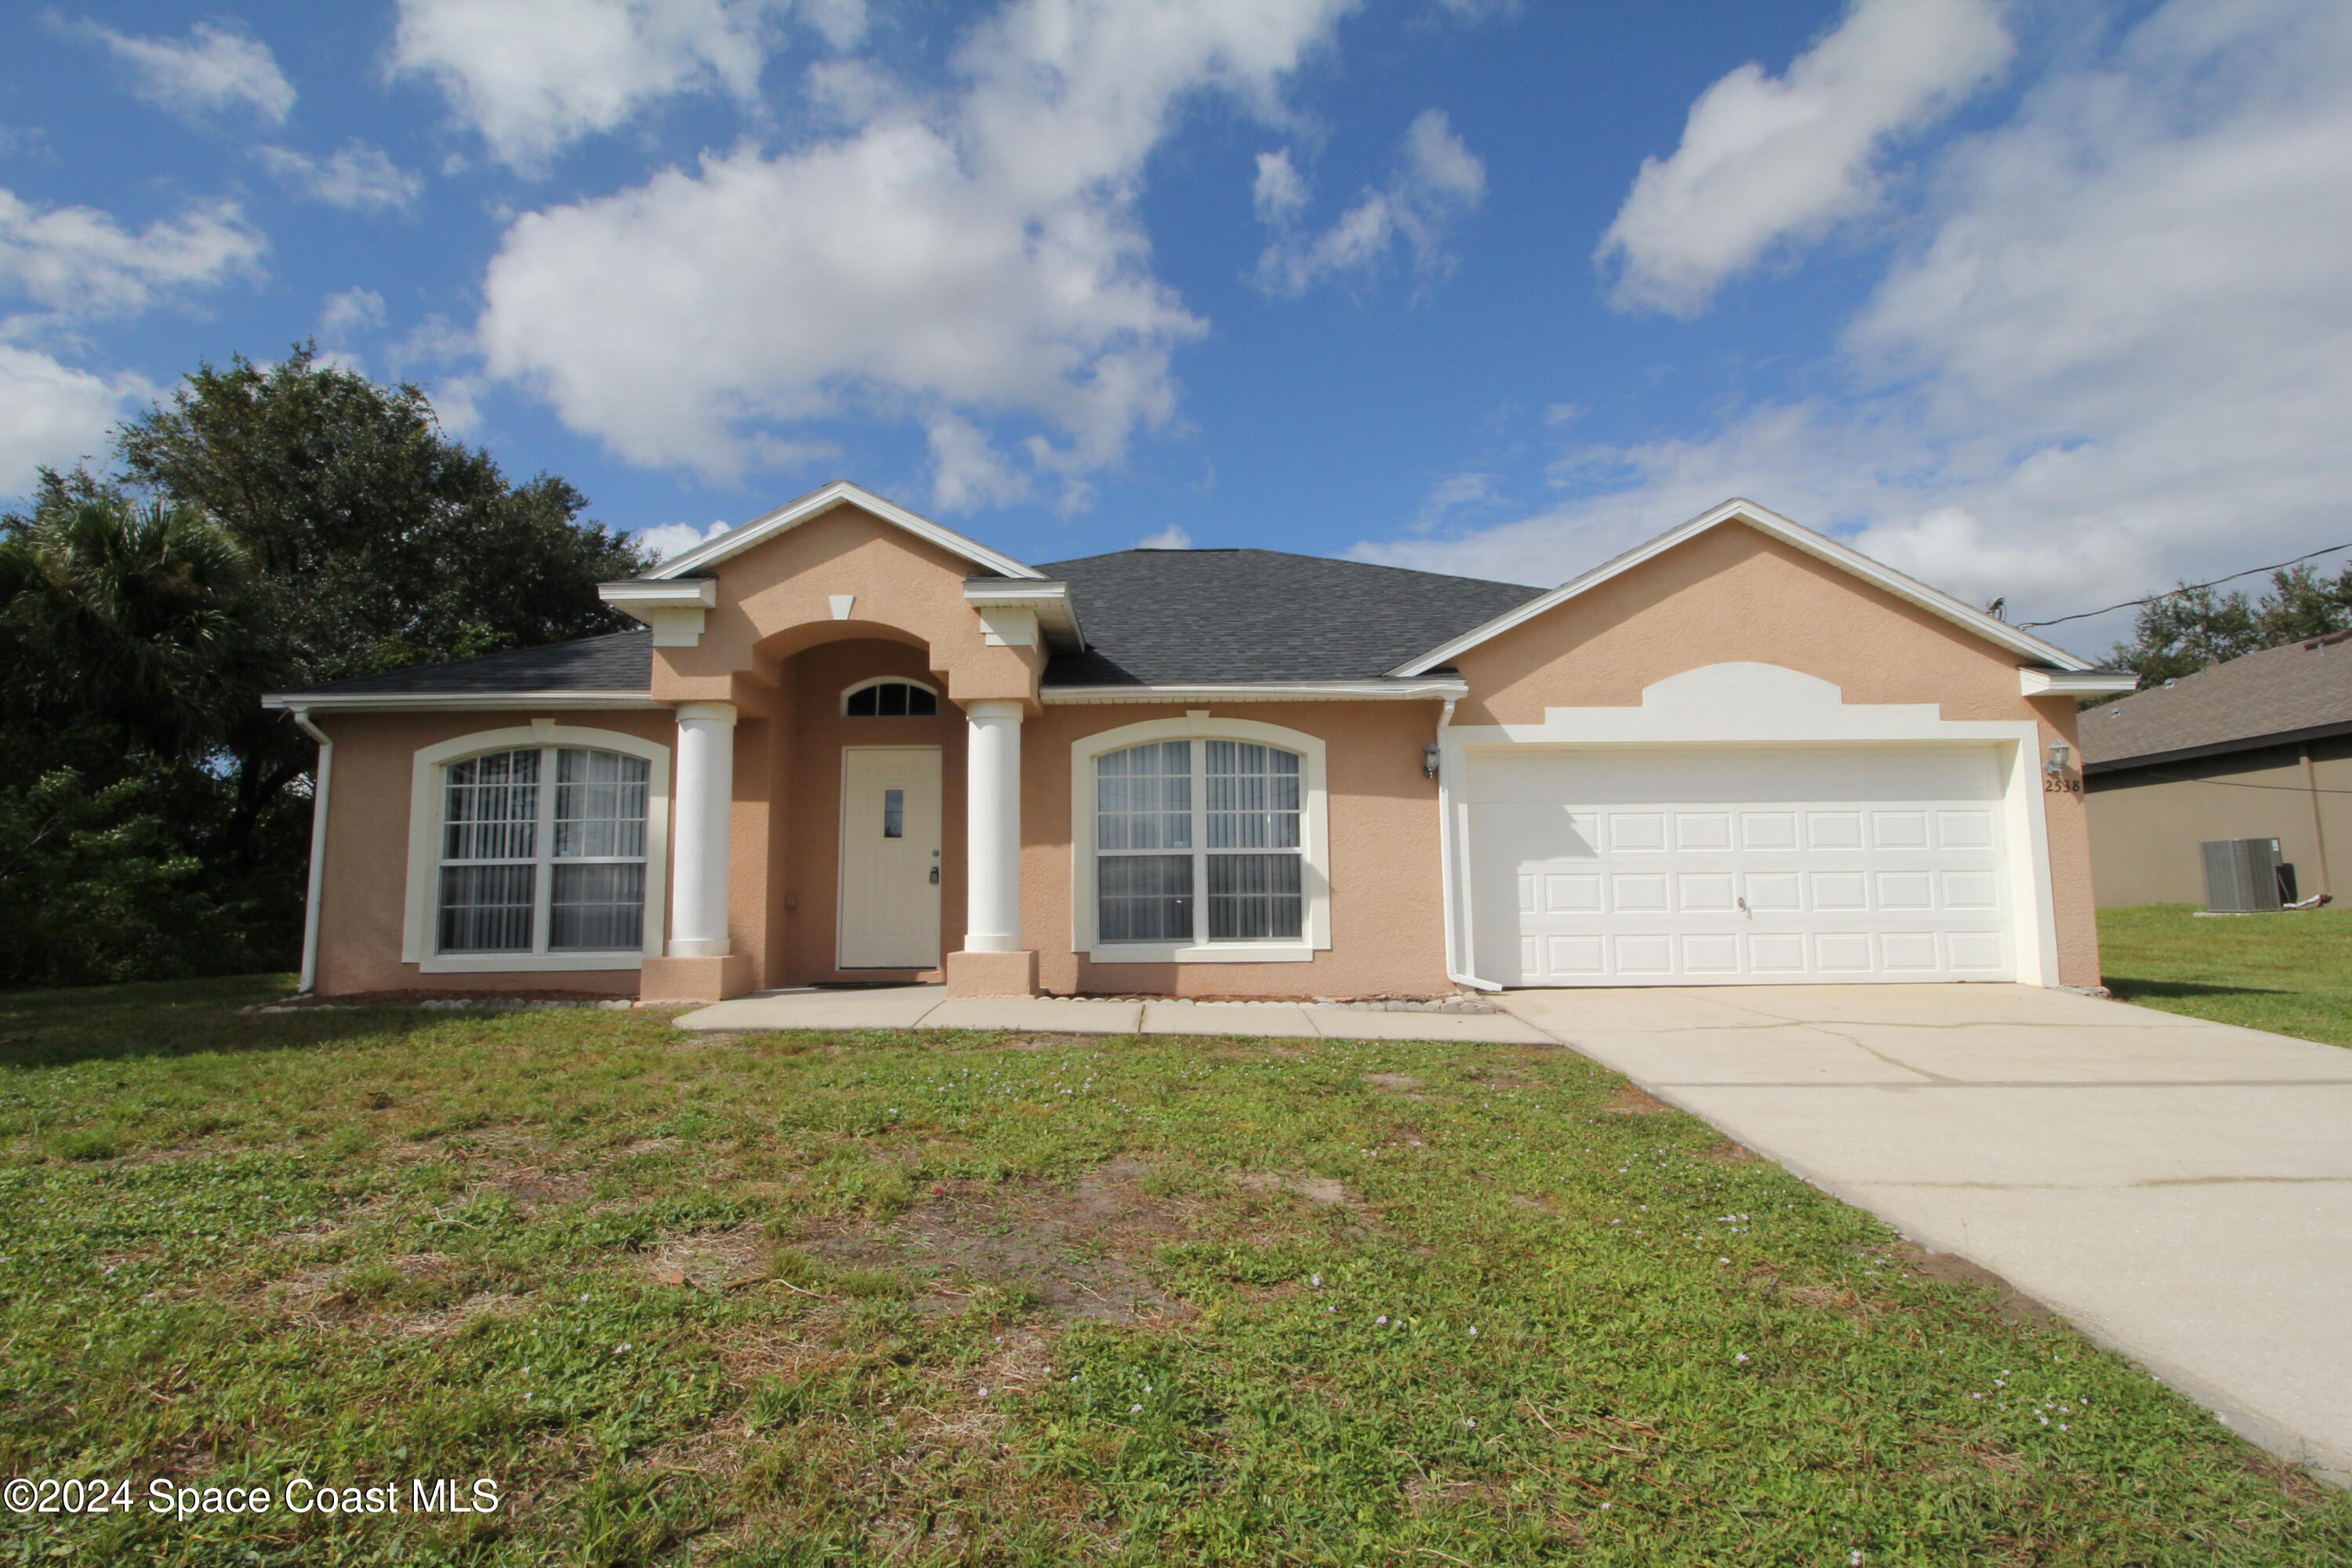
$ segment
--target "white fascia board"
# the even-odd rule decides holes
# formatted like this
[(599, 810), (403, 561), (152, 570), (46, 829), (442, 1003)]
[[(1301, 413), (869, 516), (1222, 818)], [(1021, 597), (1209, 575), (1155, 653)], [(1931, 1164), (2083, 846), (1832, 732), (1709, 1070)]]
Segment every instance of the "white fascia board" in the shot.
[(1394, 677), (1416, 676), (1444, 665), (1465, 652), (1649, 561), (1700, 533), (1728, 521), (1741, 521), (2013, 652), (2066, 671), (2088, 670), (2090, 663), (1804, 526), (1748, 500), (1735, 498), (1391, 671)]
[(1043, 574), (1013, 559), (885, 500), (846, 480), (834, 482), (720, 534), (666, 562), (646, 574), (646, 581), (671, 580), (698, 573), (790, 528), (845, 500), (933, 544), (988, 570), (1011, 578), (1039, 580)]
[(660, 581), (636, 579), (598, 584), (599, 599), (634, 614), (636, 607), (716, 607), (716, 580), (703, 578), (685, 581)]
[(1046, 705), (1164, 704), (1181, 701), (1212, 702), (1308, 700), (1439, 700), (1467, 696), (1467, 684), (1459, 679), (1442, 678), (1415, 680), (1396, 679), (1221, 684), (1050, 687), (1041, 689), (1038, 700)]
[(655, 647), (696, 647), (707, 623), (708, 611), (716, 605), (716, 580), (701, 578), (677, 582), (627, 581), (598, 584), (600, 598), (652, 628)]
[(370, 711), (441, 711), (627, 710), (657, 710), (669, 706), (653, 699), (649, 690), (622, 691), (539, 691), (482, 693), (423, 693), (333, 694), (267, 693), (260, 700), (264, 709), (320, 713)]
[(2031, 696), (2051, 693), (2083, 694), (2128, 693), (2138, 689), (2138, 678), (2134, 672), (2100, 669), (2058, 670), (2021, 666), (2019, 671), (2022, 695)]
[(966, 602), (976, 609), (1025, 609), (1034, 613), (1052, 646), (1068, 651), (1083, 651), (1087, 645), (1067, 583), (1042, 579), (1025, 580), (968, 580), (963, 587)]

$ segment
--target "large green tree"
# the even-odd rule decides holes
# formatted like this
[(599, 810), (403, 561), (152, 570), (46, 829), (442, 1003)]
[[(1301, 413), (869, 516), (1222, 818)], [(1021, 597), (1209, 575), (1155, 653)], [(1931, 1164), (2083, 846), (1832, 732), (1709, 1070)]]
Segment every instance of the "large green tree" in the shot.
[(49, 927), (0, 944), (0, 983), (186, 972), (199, 945), (142, 925), (136, 909), (171, 904), (157, 889), (176, 888), (276, 952), (298, 928), (312, 747), (286, 716), (259, 707), (263, 690), (621, 628), (628, 624), (598, 602), (596, 583), (641, 572), (646, 561), (622, 535), (582, 517), (585, 498), (556, 476), (510, 482), (488, 453), (449, 437), (420, 387), (380, 384), (297, 347), (277, 364), (203, 364), (165, 401), (117, 430), (115, 473), (46, 473), (28, 510), (0, 520), (0, 816), (47, 847), (41, 864), (0, 862), (0, 900), (39, 886), (42, 899), (89, 912), (72, 942)]
[(2132, 637), (2110, 648), (2107, 663), (2137, 673), (2143, 688), (2184, 676), (2242, 655), (2352, 627), (2352, 566), (2329, 578), (2307, 563), (2273, 574), (2270, 587), (2253, 598), (2242, 591), (2221, 592), (2210, 586), (2185, 587), (2143, 605), (2136, 617)]

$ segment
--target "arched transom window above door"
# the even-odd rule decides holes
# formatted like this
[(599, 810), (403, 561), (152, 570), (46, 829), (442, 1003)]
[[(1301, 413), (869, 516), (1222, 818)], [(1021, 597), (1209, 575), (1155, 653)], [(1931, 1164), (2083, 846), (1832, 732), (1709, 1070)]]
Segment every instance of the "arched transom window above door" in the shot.
[(1202, 717), (1133, 725), (1078, 742), (1074, 758), (1074, 924), (1078, 945), (1098, 962), (1305, 960), (1329, 943), (1321, 742), (1274, 725)]
[(864, 680), (845, 689), (842, 695), (842, 713), (848, 717), (934, 717), (938, 712), (937, 690), (924, 683), (902, 678), (885, 678)]

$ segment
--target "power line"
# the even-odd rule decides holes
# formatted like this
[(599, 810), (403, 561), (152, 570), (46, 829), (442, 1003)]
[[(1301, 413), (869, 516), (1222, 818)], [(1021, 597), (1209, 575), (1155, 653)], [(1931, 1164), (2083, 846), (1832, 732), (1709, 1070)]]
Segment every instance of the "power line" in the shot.
[(2318, 557), (2352, 548), (2352, 542), (2321, 549), (2273, 565), (2249, 569), (2202, 584), (2185, 585), (2165, 592), (2094, 610), (2039, 622), (2018, 623), (2019, 629), (2034, 629), (2101, 616), (2118, 610), (2148, 605), (2163, 599), (2215, 586), (2247, 576), (2280, 571)]

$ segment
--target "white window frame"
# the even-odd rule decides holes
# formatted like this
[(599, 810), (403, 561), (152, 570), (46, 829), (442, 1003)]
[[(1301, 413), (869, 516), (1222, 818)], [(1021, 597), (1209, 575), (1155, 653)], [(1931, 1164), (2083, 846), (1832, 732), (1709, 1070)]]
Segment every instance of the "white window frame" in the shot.
[[(402, 959), (425, 973), (460, 973), (641, 970), (644, 959), (664, 952), (671, 761), (669, 746), (621, 732), (540, 720), (529, 725), (472, 733), (416, 750), (413, 763)], [(483, 753), (548, 747), (573, 747), (616, 752), (648, 763), (646, 871), (646, 904), (641, 948), (599, 952), (440, 954), (436, 950), (436, 898), (448, 766)], [(543, 788), (552, 788), (552, 777), (541, 781)]]
[[(940, 703), (941, 694), (937, 688), (925, 681), (904, 676), (880, 676), (863, 679), (843, 689), (840, 694), (838, 710), (840, 716), (848, 717), (849, 698), (858, 691), (887, 684), (901, 684), (921, 689), (931, 695), (936, 704)], [(915, 717), (933, 717), (937, 715), (923, 715)]]
[[(1200, 963), (1308, 962), (1330, 948), (1329, 865), (1325, 744), (1312, 734), (1262, 721), (1213, 717), (1205, 711), (1123, 726), (1079, 738), (1071, 748), (1072, 878), (1073, 947), (1096, 963)], [(1297, 939), (1173, 942), (1103, 942), (1097, 938), (1096, 762), (1103, 754), (1153, 742), (1178, 739), (1237, 741), (1272, 745), (1301, 757), (1302, 935)], [(1205, 887), (1195, 897), (1206, 899)]]

